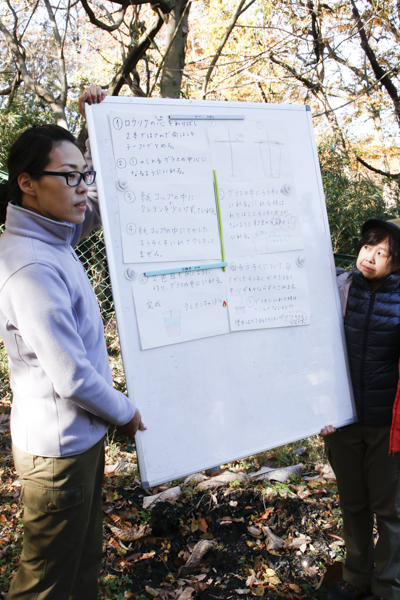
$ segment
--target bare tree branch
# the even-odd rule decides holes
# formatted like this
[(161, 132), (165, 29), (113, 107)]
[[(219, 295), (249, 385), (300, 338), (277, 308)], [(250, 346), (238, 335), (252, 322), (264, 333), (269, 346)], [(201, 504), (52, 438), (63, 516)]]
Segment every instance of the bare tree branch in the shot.
[(353, 16), (356, 22), (361, 41), (361, 45), (368, 59), (377, 80), (379, 80), (388, 93), (392, 101), (396, 118), (400, 128), (400, 98), (396, 88), (389, 76), (387, 72), (385, 72), (379, 64), (375, 54), (369, 43), (363, 22), (362, 21), (354, 0), (351, 0)]
[(321, 89), (321, 85), (320, 81), (314, 82), (308, 79), (299, 73), (291, 66), (285, 63), (276, 57), (272, 54), (270, 54), (269, 59), (275, 64), (283, 68), (304, 85), (308, 89), (313, 92), (320, 91)]
[(81, 3), (89, 18), (90, 22), (96, 26), (109, 32), (114, 31), (119, 28), (124, 18), (126, 10), (129, 4), (127, 6), (123, 6), (120, 11), (118, 11), (119, 15), (118, 20), (114, 23), (112, 25), (108, 25), (97, 19), (94, 13), (86, 0), (81, 0)]
[(16, 92), (22, 81), (19, 72), (17, 72), (13, 79), (11, 86), (11, 88), (7, 103), (7, 108), (8, 110), (11, 106), (15, 96)]
[[(31, 21), (39, 5), (40, 0), (37, 0), (35, 5), (32, 10), (31, 13), (21, 34), (18, 41), (21, 42), (25, 33), (28, 28)], [(14, 34), (16, 40), (17, 38), (17, 33), (16, 29), (18, 21), (16, 19), (15, 23), (15, 27)]]
[(389, 173), (391, 172), (386, 172), (376, 168), (371, 165), (370, 165), (362, 159), (360, 157), (356, 156), (356, 160), (365, 167), (374, 172), (385, 177), (390, 178), (388, 179), (399, 180), (400, 178), (400, 173), (394, 174)]
[(17, 33), (18, 21), (18, 17), (16, 12), (10, 2), (10, 0), (5, 0), (7, 1), (7, 5), (9, 8), (14, 18), (14, 22), (13, 33), (16, 40), (17, 38)]
[(21, 74), (21, 78), (27, 87), (33, 91), (37, 96), (49, 104), (56, 118), (58, 124), (68, 129), (65, 113), (65, 105), (48, 90), (35, 80), (29, 72), (26, 64), (25, 55), (25, 51), (22, 45), (14, 38), (0, 19), (0, 30), (4, 37), (9, 48), (14, 55)]
[(201, 98), (205, 99), (207, 95), (207, 87), (212, 73), (218, 60), (227, 41), (231, 33), (235, 26), (238, 19), (243, 13), (246, 10), (256, 1), (254, 0), (250, 0), (248, 4), (244, 6), (246, 0), (240, 0), (238, 7), (231, 20), (226, 30), (223, 38), (211, 62), (208, 70), (205, 76), (202, 89), (202, 93)]
[[(124, 84), (128, 83), (128, 77), (134, 70), (138, 62), (144, 55), (164, 23), (163, 13), (159, 12), (152, 21), (144, 33), (139, 39), (135, 45), (128, 54), (119, 72), (112, 81), (109, 86), (110, 95), (117, 96)], [(137, 95), (145, 95), (138, 86)], [(138, 78), (137, 73), (136, 76)]]
[(350, 64), (348, 60), (343, 58), (336, 52), (336, 48), (332, 48), (328, 41), (326, 45), (329, 55), (328, 53), (329, 58), (333, 58), (336, 62), (344, 66), (350, 70), (358, 77), (362, 80), (364, 77), (364, 72), (360, 69), (355, 66)]
[[(395, 27), (394, 22), (387, 18), (385, 14), (378, 14), (375, 16), (378, 16), (381, 21), (384, 22), (389, 31), (393, 34), (394, 37), (398, 44), (400, 41), (400, 31)], [(375, 1), (368, 0), (369, 3), (374, 11), (375, 11), (376, 7), (376, 5)], [(399, 13), (400, 6), (400, 2), (398, 1), (397, 0), (397, 5), (398, 11)]]
[[(120, 5), (125, 12), (128, 7), (135, 6), (139, 6), (145, 4), (150, 4), (154, 10), (159, 8), (164, 14), (168, 14), (175, 6), (175, 0), (108, 0), (113, 3)], [(100, 20), (96, 23), (91, 19), (90, 12), (95, 20), (96, 18), (92, 10), (89, 6), (87, 0), (80, 0), (82, 5), (87, 13), (92, 23), (102, 28), (104, 24)]]
[(256, 82), (258, 83), (256, 84), (261, 96), (262, 100), (264, 103), (268, 103), (268, 100), (263, 88), (260, 82)]
[[(52, 25), (54, 38), (56, 43), (58, 56), (58, 61), (60, 70), (61, 88), (61, 95), (60, 100), (63, 106), (67, 105), (66, 104), (68, 91), (68, 85), (67, 81), (65, 60), (64, 53), (63, 42), (61, 38), (56, 20), (49, 0), (44, 0), (45, 5), (48, 13), (49, 19)], [(65, 26), (67, 28), (67, 21)]]
[[(378, 81), (376, 81), (361, 92), (359, 95), (340, 106), (330, 110), (329, 112), (333, 112), (341, 109), (355, 102), (360, 98), (379, 85), (380, 81), (379, 79)], [(313, 114), (313, 118), (325, 115), (328, 113), (325, 110), (324, 112), (318, 113), (314, 115)], [(392, 72), (392, 70), (385, 73), (387, 74)]]

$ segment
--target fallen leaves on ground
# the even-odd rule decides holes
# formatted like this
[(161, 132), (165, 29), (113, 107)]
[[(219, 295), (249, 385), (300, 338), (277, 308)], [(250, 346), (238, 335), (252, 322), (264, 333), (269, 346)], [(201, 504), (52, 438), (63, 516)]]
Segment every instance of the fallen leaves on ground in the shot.
[[(101, 597), (115, 600), (123, 598), (141, 600), (227, 600), (258, 596), (270, 600), (280, 597), (290, 600), (324, 596), (326, 584), (338, 570), (335, 566), (343, 555), (344, 546), (339, 525), (339, 513), (335, 480), (329, 466), (323, 461), (313, 463), (306, 458), (311, 442), (288, 455), (294, 462), (301, 456), (302, 465), (295, 464), (293, 469), (281, 469), (277, 457), (269, 456), (264, 468), (258, 457), (251, 457), (247, 464), (238, 462), (229, 464), (213, 477), (197, 473), (178, 485), (171, 484), (144, 491), (132, 470), (135, 466), (135, 451), (120, 437), (118, 452), (109, 450), (108, 467), (103, 490), (104, 538), (104, 556), (101, 583)], [(19, 501), (20, 490), (12, 460), (9, 431), (0, 432), (0, 589), (6, 591), (17, 566), (22, 540), (22, 507)], [(288, 482), (252, 481), (252, 475), (273, 472), (295, 474)], [(0, 415), (0, 424), (8, 428), (8, 415)]]

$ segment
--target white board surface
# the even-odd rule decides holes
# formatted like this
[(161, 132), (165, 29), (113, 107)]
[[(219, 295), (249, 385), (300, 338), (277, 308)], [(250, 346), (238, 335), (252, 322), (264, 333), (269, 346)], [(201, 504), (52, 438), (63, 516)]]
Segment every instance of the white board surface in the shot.
[[(152, 486), (316, 434), (327, 424), (338, 426), (352, 422), (355, 414), (346, 358), (344, 333), (327, 217), (310, 112), (305, 106), (161, 99), (108, 98), (101, 104), (86, 108), (108, 259), (128, 393), (140, 410), (148, 429), (135, 436), (142, 484)], [(147, 278), (143, 273), (175, 266), (204, 265), (221, 261), (213, 181), (213, 169), (217, 173), (227, 270), (215, 269)], [(188, 115), (179, 127), (168, 118), (172, 115)], [(206, 120), (219, 115), (225, 119)]]

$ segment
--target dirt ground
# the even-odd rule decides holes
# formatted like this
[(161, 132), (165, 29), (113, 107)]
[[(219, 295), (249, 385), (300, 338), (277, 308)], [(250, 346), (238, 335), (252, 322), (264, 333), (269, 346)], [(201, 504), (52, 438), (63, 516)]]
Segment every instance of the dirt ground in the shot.
[[(214, 476), (198, 475), (198, 479), (206, 479), (205, 483), (177, 481), (151, 490), (142, 489), (136, 467), (135, 449), (126, 439), (115, 433), (108, 437), (106, 451), (107, 463), (103, 494), (104, 526), (104, 557), (101, 578), (101, 597), (114, 600), (131, 599), (187, 600), (191, 598), (202, 600), (227, 600), (250, 596), (262, 596), (267, 599), (278, 598), (323, 598), (327, 588), (340, 574), (344, 545), (341, 536), (341, 522), (335, 482), (323, 456), (323, 446), (319, 438), (313, 438), (220, 467), (226, 480), (217, 488), (220, 473)], [(19, 501), (20, 489), (12, 460), (8, 418), (9, 406), (4, 402), (0, 407), (0, 597), (4, 597), (17, 566), (23, 538), (22, 507)], [(255, 481), (250, 477), (264, 465), (274, 468), (297, 464), (304, 464), (303, 471), (283, 483), (269, 480)], [(162, 500), (156, 503), (151, 497), (158, 493), (168, 494), (171, 487), (179, 494), (173, 502)], [(152, 505), (144, 509), (144, 501)], [(207, 486), (212, 489), (201, 489), (197, 486)]]
[[(325, 502), (302, 499), (283, 490), (275, 491), (272, 485), (267, 494), (263, 486), (249, 488), (233, 487), (210, 492), (185, 491), (179, 501), (172, 504), (164, 502), (155, 505), (148, 516), (151, 534), (139, 540), (124, 554), (112, 539), (108, 541), (107, 558), (110, 573), (128, 573), (133, 583), (128, 587), (132, 598), (144, 593), (145, 597), (176, 598), (176, 594), (186, 590), (204, 600), (219, 598), (227, 599), (247, 595), (294, 598), (313, 596), (324, 575), (326, 566), (338, 557), (341, 540), (337, 526), (332, 524), (332, 512), (336, 507), (336, 501), (326, 497)], [(144, 522), (140, 507), (143, 492), (139, 487), (135, 489), (118, 488), (125, 516), (127, 506), (134, 513), (138, 510), (137, 524)], [(262, 530), (266, 528), (283, 540), (282, 548), (270, 548)], [(207, 551), (194, 568), (186, 567), (191, 556), (205, 542)]]

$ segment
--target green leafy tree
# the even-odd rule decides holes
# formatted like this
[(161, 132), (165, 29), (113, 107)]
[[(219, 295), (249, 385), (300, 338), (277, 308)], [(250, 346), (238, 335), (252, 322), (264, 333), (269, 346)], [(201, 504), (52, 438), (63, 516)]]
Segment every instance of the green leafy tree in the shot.
[(334, 252), (355, 255), (360, 237), (362, 224), (369, 218), (375, 218), (390, 219), (398, 216), (398, 209), (395, 205), (391, 210), (386, 207), (383, 196), (383, 187), (378, 179), (374, 179), (367, 173), (359, 171), (343, 155), (336, 139), (327, 137), (319, 142), (319, 155), (333, 248)]
[(40, 124), (55, 122), (54, 115), (49, 106), (42, 102), (38, 102), (32, 92), (21, 89), (9, 107), (8, 102), (0, 100), (0, 137), (2, 141), (0, 148), (0, 170), (6, 170), (6, 161), (9, 149), (12, 144), (15, 140), (27, 127)]

